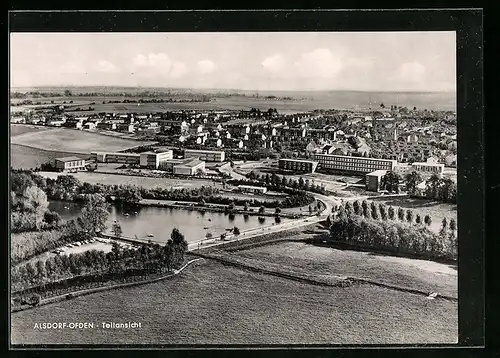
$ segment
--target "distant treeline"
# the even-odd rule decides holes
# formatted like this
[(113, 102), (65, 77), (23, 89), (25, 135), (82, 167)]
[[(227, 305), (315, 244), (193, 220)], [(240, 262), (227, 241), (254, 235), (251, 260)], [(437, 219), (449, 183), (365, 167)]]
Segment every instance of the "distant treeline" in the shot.
[(94, 92), (73, 92), (67, 89), (62, 92), (29, 91), (27, 92), (12, 92), (10, 97), (14, 99), (35, 98), (64, 97), (114, 97), (125, 97), (129, 98), (138, 97), (146, 97), (150, 98), (163, 97), (184, 97), (210, 100), (210, 96), (203, 94), (185, 92), (159, 91), (150, 91), (124, 92), (102, 92), (98, 91)]
[(132, 103), (189, 103), (210, 102), (210, 97), (202, 97), (200, 98), (192, 98), (188, 99), (184, 98), (174, 99), (176, 98), (160, 98), (144, 99), (142, 98), (137, 100), (137, 99), (114, 100), (106, 101), (102, 101), (102, 104), (111, 103), (109, 104)]

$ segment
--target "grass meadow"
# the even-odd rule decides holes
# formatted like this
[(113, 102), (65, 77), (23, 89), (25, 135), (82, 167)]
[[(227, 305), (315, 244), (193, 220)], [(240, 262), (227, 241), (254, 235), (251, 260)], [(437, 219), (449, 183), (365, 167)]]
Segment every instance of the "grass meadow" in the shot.
[(88, 154), (94, 151), (119, 151), (138, 146), (143, 145), (151, 144), (152, 142), (137, 141), (133, 140), (101, 135), (97, 133), (83, 131), (79, 130), (58, 128), (49, 130), (21, 134), (11, 137), (11, 144), (15, 144), (22, 145), (44, 150)]
[(337, 276), (343, 276), (362, 278), (376, 281), (391, 285), (416, 289), (428, 292), (436, 292), (453, 297), (457, 297), (458, 288), (457, 267), (425, 260), (411, 259), (351, 250), (344, 250), (328, 247), (320, 247), (302, 242), (289, 242), (257, 247), (231, 253), (244, 262), (248, 260), (254, 265), (260, 262), (264, 265), (276, 265), (279, 270), (326, 279)]
[[(247, 271), (205, 260), (194, 265), (173, 279), (147, 285), (103, 292), (12, 314), (11, 325), (11, 340), (13, 344), (253, 344), (368, 344), (453, 343), (457, 341), (457, 303), (440, 300), (429, 300), (421, 296), (366, 285), (352, 286), (346, 288), (320, 287)], [(94, 322), (95, 329), (73, 330), (34, 330), (35, 322), (54, 322)], [(135, 329), (101, 329), (102, 322), (140, 322), (143, 327)]]
[(42, 164), (53, 161), (56, 158), (71, 156), (77, 156), (86, 159), (91, 156), (72, 152), (51, 151), (49, 150), (43, 150), (22, 145), (11, 144), (10, 148), (10, 152), (11, 166), (15, 169), (30, 169), (40, 167)]

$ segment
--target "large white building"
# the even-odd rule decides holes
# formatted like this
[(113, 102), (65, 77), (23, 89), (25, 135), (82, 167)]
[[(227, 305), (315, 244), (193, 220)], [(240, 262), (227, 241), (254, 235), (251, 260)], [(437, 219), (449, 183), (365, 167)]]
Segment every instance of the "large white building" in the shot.
[(323, 154), (313, 154), (313, 160), (319, 162), (319, 168), (325, 171), (351, 172), (355, 173), (364, 174), (376, 171), (377, 170), (385, 170), (392, 171), (397, 164), (396, 160), (379, 159), (373, 158), (350, 156)]

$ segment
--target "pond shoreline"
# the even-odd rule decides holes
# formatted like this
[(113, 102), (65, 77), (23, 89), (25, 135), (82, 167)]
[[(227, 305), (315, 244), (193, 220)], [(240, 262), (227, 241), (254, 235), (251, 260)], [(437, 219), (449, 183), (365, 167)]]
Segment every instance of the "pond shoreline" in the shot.
[[(247, 211), (240, 209), (234, 209), (230, 211), (226, 211), (225, 206), (208, 206), (206, 205), (202, 206), (193, 204), (170, 201), (159, 201), (151, 199), (144, 199), (136, 205), (147, 207), (161, 207), (172, 208), (191, 211), (204, 212), (215, 212), (231, 214), (247, 215), (252, 216), (258, 216), (275, 217), (277, 214), (267, 212), (261, 213), (254, 211)], [(278, 216), (285, 218), (293, 218), (306, 217), (309, 215), (303, 214), (299, 215), (297, 214), (290, 214), (281, 212)], [(216, 204), (207, 204), (210, 205), (218, 205)]]

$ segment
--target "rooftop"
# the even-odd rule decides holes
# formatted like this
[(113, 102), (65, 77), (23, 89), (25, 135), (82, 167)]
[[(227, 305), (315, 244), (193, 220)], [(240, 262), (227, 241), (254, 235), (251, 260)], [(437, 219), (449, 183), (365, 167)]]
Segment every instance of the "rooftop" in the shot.
[(421, 162), (413, 162), (412, 165), (417, 165), (434, 166), (444, 166), (444, 164), (438, 163)]
[(223, 153), (223, 151), (204, 150), (194, 149), (185, 149), (185, 152), (200, 153), (205, 153), (209, 152), (214, 153)]
[(197, 159), (189, 159), (180, 163), (179, 165), (190, 167), (194, 167), (202, 163), (204, 163), (204, 161)]
[(378, 170), (371, 172), (366, 175), (372, 176), (376, 176), (381, 177), (379, 176), (383, 176), (388, 172), (385, 170)]
[(286, 161), (298, 162), (309, 163), (317, 163), (317, 162), (310, 160), (300, 159), (286, 158), (282, 158), (279, 160)]
[(79, 161), (84, 159), (74, 156), (71, 156), (67, 157), (55, 158), (55, 160), (59, 161), (64, 162)]
[(238, 185), (239, 188), (252, 189), (266, 189), (266, 187), (259, 186), (243, 185)]

